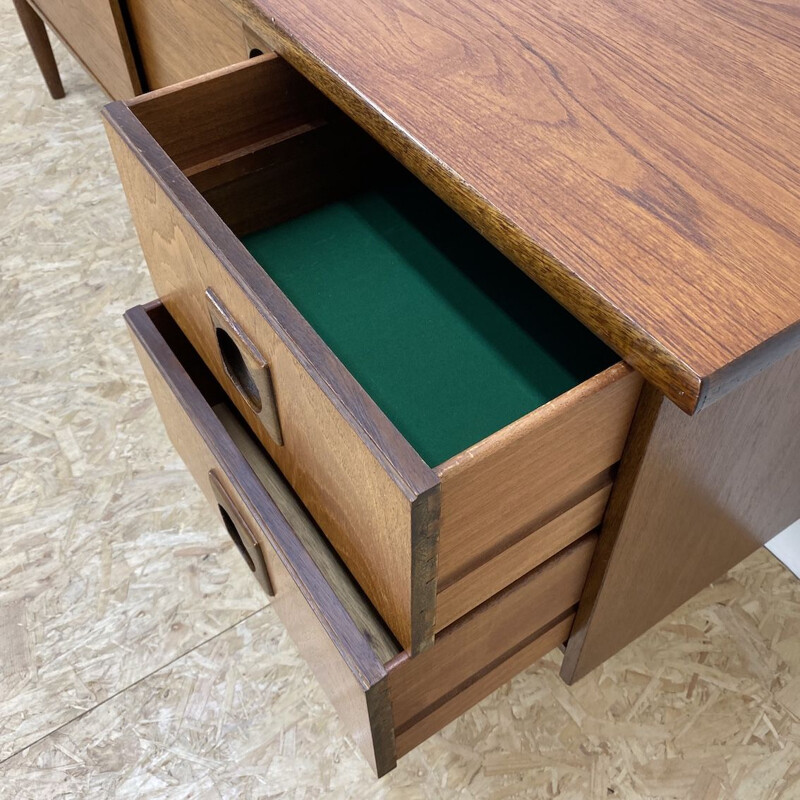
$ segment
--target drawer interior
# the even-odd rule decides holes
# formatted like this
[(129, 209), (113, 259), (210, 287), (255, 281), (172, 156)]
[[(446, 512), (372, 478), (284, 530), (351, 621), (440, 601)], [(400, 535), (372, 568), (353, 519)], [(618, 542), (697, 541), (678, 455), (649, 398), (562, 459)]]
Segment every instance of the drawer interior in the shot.
[(435, 467), (615, 363), (617, 357), (415, 178), (397, 171), (366, 189), (278, 225), (244, 236), (247, 248), (430, 467)]
[[(615, 355), (396, 161), (298, 75), (292, 88), (293, 102), (282, 112), (279, 97), (263, 98), (264, 86), (253, 85), (237, 104), (225, 97), (225, 115), (212, 107), (217, 98), (206, 95), (173, 98), (170, 106), (152, 102), (132, 105), (152, 134), (341, 361), (429, 466), (437, 466), (608, 368), (618, 360)], [(226, 122), (208, 131), (209, 118)]]

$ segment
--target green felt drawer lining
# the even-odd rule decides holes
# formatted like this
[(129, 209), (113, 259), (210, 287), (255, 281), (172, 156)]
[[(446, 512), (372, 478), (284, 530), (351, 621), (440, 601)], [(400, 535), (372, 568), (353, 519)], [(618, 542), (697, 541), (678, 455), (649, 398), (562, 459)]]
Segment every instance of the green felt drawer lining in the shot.
[(439, 464), (615, 363), (619, 358), (422, 185), (410, 180), (392, 183), (325, 206), (286, 223), (242, 237), (247, 248), (430, 467)]

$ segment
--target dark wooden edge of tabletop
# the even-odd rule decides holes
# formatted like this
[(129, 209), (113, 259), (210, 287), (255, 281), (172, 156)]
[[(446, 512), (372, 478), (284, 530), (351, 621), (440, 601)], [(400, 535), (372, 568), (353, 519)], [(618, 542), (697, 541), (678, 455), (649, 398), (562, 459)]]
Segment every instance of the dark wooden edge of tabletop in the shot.
[(800, 345), (800, 324), (794, 325), (711, 375), (699, 375), (673, 353), (668, 346), (651, 335), (606, 298), (585, 283), (533, 241), (531, 237), (503, 215), (445, 163), (387, 117), (367, 98), (263, 11), (256, 0), (221, 0), (265, 43), (288, 61), (495, 246), (596, 335), (686, 413), (693, 414), (721, 397)]

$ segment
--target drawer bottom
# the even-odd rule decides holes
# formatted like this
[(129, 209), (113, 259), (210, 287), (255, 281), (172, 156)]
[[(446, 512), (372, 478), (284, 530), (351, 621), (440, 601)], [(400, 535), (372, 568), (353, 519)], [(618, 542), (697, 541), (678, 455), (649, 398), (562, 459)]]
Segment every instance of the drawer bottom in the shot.
[(142, 365), (171, 440), (209, 500), (218, 507), (226, 527), (256, 577), (272, 597), (271, 602), (303, 656), (308, 661), (353, 737), (379, 776), (392, 769), (399, 758), (567, 638), (595, 544), (595, 535), (585, 536), (438, 634), (432, 648), (413, 658), (399, 646), (276, 467), (225, 398), (223, 392), (160, 302), (130, 310), (126, 315)]

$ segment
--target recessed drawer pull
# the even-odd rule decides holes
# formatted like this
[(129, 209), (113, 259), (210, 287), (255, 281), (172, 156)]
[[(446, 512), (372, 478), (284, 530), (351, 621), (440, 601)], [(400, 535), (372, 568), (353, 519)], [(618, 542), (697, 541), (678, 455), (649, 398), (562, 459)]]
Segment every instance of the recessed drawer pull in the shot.
[(219, 511), (226, 529), (231, 538), (250, 569), (268, 596), (274, 596), (274, 591), (260, 545), (250, 527), (239, 512), (235, 504), (227, 491), (220, 481), (213, 468), (208, 475), (212, 491), (217, 501)]
[(214, 327), (220, 355), (226, 374), (248, 404), (259, 417), (270, 436), (276, 444), (283, 445), (283, 439), (270, 368), (268, 363), (210, 287), (205, 291), (210, 315)]

